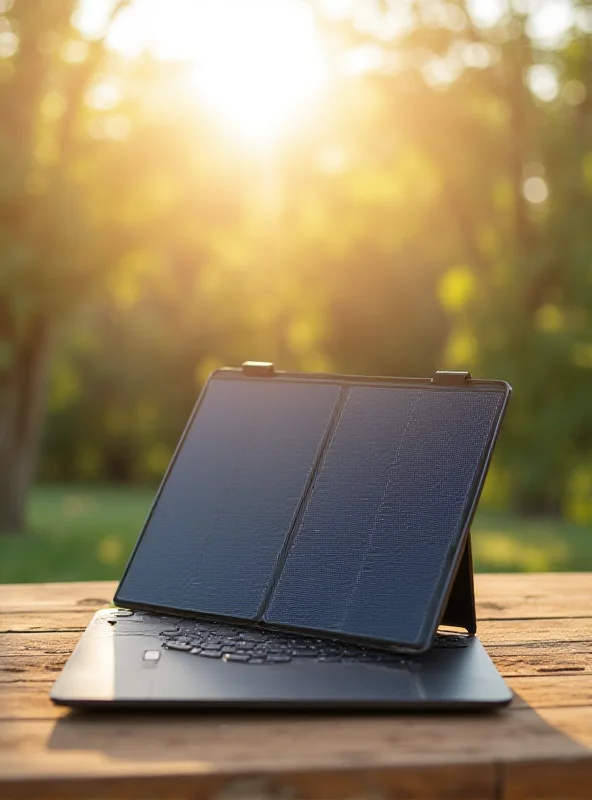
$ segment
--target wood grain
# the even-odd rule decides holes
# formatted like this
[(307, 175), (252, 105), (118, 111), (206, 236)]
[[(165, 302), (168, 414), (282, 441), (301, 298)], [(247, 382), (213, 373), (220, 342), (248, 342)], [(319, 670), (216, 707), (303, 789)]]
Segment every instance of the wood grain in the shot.
[[(520, 677), (579, 674), (592, 675), (592, 633), (586, 640), (579, 620), (556, 619), (551, 625), (547, 620), (540, 627), (542, 642), (537, 642), (531, 634), (525, 642), (525, 633), (520, 626), (514, 630), (515, 623), (497, 622), (495, 626), (504, 630), (494, 629), (494, 622), (485, 624), (482, 639), (497, 667), (507, 679)], [(29, 681), (55, 679), (72, 651), (84, 628), (67, 631), (60, 629), (52, 630), (49, 624), (46, 632), (34, 630), (29, 633), (0, 633), (2, 640), (0, 659), (0, 684), (14, 681), (16, 675), (22, 678), (25, 674)], [(21, 628), (19, 623), (11, 623), (11, 627)], [(31, 627), (36, 628), (37, 623), (33, 620)]]
[(82, 797), (104, 800), (104, 798), (174, 798), (180, 800), (288, 800), (299, 798), (317, 798), (321, 800), (380, 800), (388, 798), (430, 798), (434, 800), (453, 800), (453, 798), (488, 799), (497, 796), (498, 781), (495, 768), (489, 765), (468, 766), (461, 772), (454, 766), (437, 765), (422, 768), (402, 768), (396, 771), (371, 768), (361, 770), (354, 766), (332, 771), (327, 769), (284, 771), (280, 774), (262, 774), (251, 771), (229, 775), (195, 774), (195, 768), (189, 768), (172, 779), (168, 776), (125, 773), (104, 777), (99, 782), (88, 776), (72, 776), (66, 779), (60, 774), (48, 780), (31, 778), (24, 782), (5, 784), (10, 798), (60, 798), (77, 800)]
[(77, 610), (87, 608), (93, 611), (110, 604), (116, 589), (116, 582), (101, 582), (44, 583), (38, 584), (0, 584), (0, 613), (19, 611), (42, 611)]
[[(479, 574), (475, 576), (475, 587), (478, 619), (482, 621), (490, 619), (538, 619), (564, 617), (592, 617), (592, 578), (590, 573), (541, 573), (537, 574)], [(0, 612), (36, 610), (41, 611), (80, 610), (86, 608), (95, 610), (110, 603), (117, 587), (117, 582), (74, 582), (70, 583), (24, 584), (0, 585)]]
[(174, 788), (176, 776), (266, 776), (278, 780), (286, 773), (309, 775), (312, 782), (315, 773), (346, 771), (360, 779), (364, 776), (390, 775), (393, 783), (397, 773), (415, 768), (419, 774), (437, 767), (455, 768), (454, 779), (461, 782), (474, 767), (493, 768), (525, 763), (553, 763), (557, 771), (568, 774), (575, 764), (588, 781), (592, 780), (591, 751), (592, 709), (573, 708), (548, 711), (545, 718), (531, 709), (507, 712), (501, 715), (463, 716), (423, 715), (415, 716), (304, 717), (204, 715), (200, 718), (179, 715), (96, 717), (77, 715), (56, 721), (23, 721), (16, 725), (0, 725), (0, 753), (10, 748), (10, 758), (0, 757), (0, 770), (6, 784), (56, 782), (56, 787), (73, 778), (92, 780), (166, 775)]
[(155, 797), (236, 799), (316, 797), (321, 798), (548, 798), (592, 798), (592, 575), (585, 574), (550, 575), (480, 575), (476, 579), (480, 637), (517, 697), (509, 709), (494, 715), (429, 715), (359, 714), (353, 715), (239, 714), (74, 714), (50, 704), (47, 692), (95, 610), (108, 604), (116, 586), (112, 583), (88, 583), (0, 586), (0, 797)]
[(517, 620), (522, 619), (548, 619), (564, 617), (592, 617), (592, 576), (588, 573), (540, 573), (508, 575), (482, 574), (475, 576), (475, 588), (478, 620), (482, 622), (489, 619)]
[[(592, 607), (589, 617), (585, 616), (544, 619), (526, 619), (512, 620), (510, 625), (508, 620), (487, 620), (479, 622), (478, 633), (483, 642), (492, 645), (520, 643), (527, 644), (540, 644), (559, 640), (566, 641), (592, 641)], [(0, 614), (0, 633), (61, 632), (73, 631), (79, 633), (84, 630), (94, 613), (94, 609), (76, 610), (11, 612)]]

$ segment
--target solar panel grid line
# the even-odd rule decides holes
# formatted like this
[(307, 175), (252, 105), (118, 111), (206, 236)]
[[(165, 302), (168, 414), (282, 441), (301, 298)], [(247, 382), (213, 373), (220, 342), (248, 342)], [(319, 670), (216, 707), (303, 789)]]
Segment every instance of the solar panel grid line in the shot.
[[(350, 389), (347, 402), (323, 464), (293, 549), (280, 579), (267, 618), (279, 622), (294, 618), (294, 624), (311, 624), (311, 613), (319, 627), (325, 626), (337, 632), (341, 615), (340, 599), (351, 592), (358, 565), (362, 559), (381, 494), (381, 484), (375, 470), (378, 459), (390, 440), (398, 443), (405, 429), (408, 410), (419, 395), (417, 390), (396, 390), (357, 386)], [(309, 580), (310, 591), (302, 595), (300, 587), (303, 580)], [(340, 538), (348, 543), (347, 554), (339, 550)], [(389, 397), (396, 404), (393, 409), (388, 406)], [(314, 583), (315, 603), (311, 599), (312, 587)], [(394, 412), (385, 417), (384, 402), (388, 411)], [(339, 531), (334, 530), (339, 519)]]
[(337, 400), (319, 444), (318, 450), (301, 497), (291, 522), (282, 547), (278, 555), (275, 566), (271, 574), (264, 594), (254, 619), (259, 622), (263, 619), (291, 548), (293, 540), (306, 509), (311, 492), (314, 486), (314, 482), (331, 442), (347, 401), (348, 387), (341, 386)]

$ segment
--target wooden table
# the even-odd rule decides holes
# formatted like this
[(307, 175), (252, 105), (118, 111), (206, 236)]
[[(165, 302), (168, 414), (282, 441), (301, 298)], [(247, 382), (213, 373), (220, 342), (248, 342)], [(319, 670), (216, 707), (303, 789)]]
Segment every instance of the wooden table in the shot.
[(253, 798), (435, 798), (592, 798), (592, 574), (477, 575), (479, 634), (517, 697), (508, 709), (493, 715), (299, 714), (72, 714), (49, 703), (48, 691), (94, 611), (109, 602), (116, 585), (103, 582), (0, 587), (0, 797), (70, 797), (215, 798), (219, 800), (245, 800)]

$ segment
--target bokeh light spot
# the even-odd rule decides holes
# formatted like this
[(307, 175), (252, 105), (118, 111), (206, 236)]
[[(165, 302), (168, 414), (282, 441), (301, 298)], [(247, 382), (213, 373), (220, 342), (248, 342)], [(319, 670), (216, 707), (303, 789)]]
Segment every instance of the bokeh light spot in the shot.
[(557, 74), (554, 68), (546, 64), (536, 64), (529, 69), (527, 73), (527, 83), (532, 93), (542, 101), (549, 102), (553, 100), (557, 97), (559, 90), (559, 86)]
[(536, 311), (534, 322), (537, 329), (545, 333), (555, 333), (559, 331), (564, 327), (565, 321), (563, 311), (558, 306), (551, 304), (545, 304)]
[(100, 563), (106, 565), (119, 563), (123, 555), (123, 547), (121, 542), (115, 537), (104, 537), (98, 544), (96, 554)]
[(461, 310), (467, 303), (473, 295), (475, 287), (475, 277), (467, 267), (459, 266), (452, 268), (445, 273), (440, 282), (438, 295), (441, 303), (444, 309), (450, 312), (455, 312)]
[(523, 193), (525, 198), (528, 202), (536, 205), (543, 203), (547, 200), (549, 193), (547, 183), (543, 177), (539, 176), (531, 176), (526, 179), (523, 184)]
[(17, 52), (19, 44), (19, 38), (11, 31), (6, 31), (0, 34), (0, 58), (10, 58)]

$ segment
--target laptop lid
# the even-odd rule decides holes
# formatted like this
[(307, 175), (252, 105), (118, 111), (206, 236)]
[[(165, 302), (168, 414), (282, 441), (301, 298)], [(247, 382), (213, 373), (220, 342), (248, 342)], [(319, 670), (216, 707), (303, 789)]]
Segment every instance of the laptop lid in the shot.
[(467, 534), (510, 392), (507, 383), (443, 375), (437, 381), (278, 373), (264, 367), (214, 372), (205, 387), (174, 456), (114, 599), (120, 605), (211, 617), (422, 651), (428, 648), (443, 613), (467, 540)]

